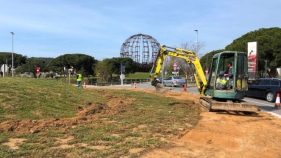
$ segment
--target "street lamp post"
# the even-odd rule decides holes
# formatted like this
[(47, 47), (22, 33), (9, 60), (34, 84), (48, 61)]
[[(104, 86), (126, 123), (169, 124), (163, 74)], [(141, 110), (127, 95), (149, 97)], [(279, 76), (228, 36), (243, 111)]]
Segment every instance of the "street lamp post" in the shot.
[[(198, 30), (193, 30), (195, 31), (197, 35), (196, 44), (196, 55), (199, 60), (198, 53)], [(198, 75), (198, 72), (196, 70), (196, 75)]]
[(197, 35), (196, 44), (196, 54), (198, 57), (198, 30), (193, 30), (195, 31)]
[(264, 78), (268, 78), (267, 67), (268, 61), (267, 60), (263, 60), (265, 61), (265, 67)]
[(12, 69), (11, 67), (12, 73), (12, 77), (14, 77), (14, 71), (13, 68), (14, 70), (14, 65), (13, 52), (13, 38), (14, 32), (11, 32), (12, 38)]

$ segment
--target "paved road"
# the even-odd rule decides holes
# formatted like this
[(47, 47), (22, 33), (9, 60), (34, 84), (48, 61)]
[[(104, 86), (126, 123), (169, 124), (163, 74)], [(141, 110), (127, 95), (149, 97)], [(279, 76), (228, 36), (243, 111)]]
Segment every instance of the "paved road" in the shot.
[[(274, 108), (275, 103), (272, 103), (268, 102), (265, 100), (253, 98), (245, 97), (244, 100), (248, 102), (254, 103), (258, 105), (258, 108), (271, 114), (279, 118), (281, 118), (281, 109), (278, 109)], [(133, 84), (129, 85), (122, 85), (104, 86), (86, 86), (89, 88), (110, 88), (114, 87), (115, 88), (134, 88)], [(146, 89), (154, 89), (154, 87), (149, 84), (151, 83), (139, 83), (141, 84), (137, 84), (137, 88)], [(199, 94), (199, 93), (196, 87), (192, 87), (188, 86), (187, 88), (187, 92), (190, 93)], [(183, 92), (183, 87), (166, 87), (171, 89), (171, 91), (178, 92)]]

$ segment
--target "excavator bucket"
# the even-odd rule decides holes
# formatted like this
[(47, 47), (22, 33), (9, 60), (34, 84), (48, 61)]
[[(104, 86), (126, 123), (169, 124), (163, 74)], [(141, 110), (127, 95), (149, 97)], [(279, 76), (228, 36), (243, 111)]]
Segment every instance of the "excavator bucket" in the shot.
[(160, 83), (160, 81), (158, 79), (154, 78), (151, 83), (156, 89), (156, 91), (160, 93), (164, 93), (170, 90), (166, 88)]
[(155, 87), (157, 92), (161, 93), (165, 93), (166, 92), (170, 90), (166, 88), (160, 83), (156, 83)]

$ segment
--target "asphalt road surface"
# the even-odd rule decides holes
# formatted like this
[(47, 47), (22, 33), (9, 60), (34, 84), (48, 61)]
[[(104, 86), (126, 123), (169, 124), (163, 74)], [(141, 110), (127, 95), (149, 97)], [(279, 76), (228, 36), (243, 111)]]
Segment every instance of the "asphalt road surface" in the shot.
[[(275, 106), (275, 103), (267, 102), (266, 100), (246, 97), (242, 100), (256, 104), (257, 104), (259, 109), (267, 112), (279, 118), (281, 118), (281, 109), (277, 109), (273, 106)], [(130, 85), (122, 85), (104, 86), (95, 86), (87, 85), (87, 88), (113, 88), (111, 87), (118, 88), (134, 88), (134, 85), (132, 84), (128, 84)], [(149, 83), (140, 83), (136, 85), (136, 88), (147, 89), (156, 89)], [(192, 86), (193, 87), (189, 86), (187, 88), (187, 93), (190, 93), (199, 94), (199, 93), (196, 87)], [(165, 87), (168, 88), (172, 91), (177, 92), (183, 92), (185, 88), (181, 87)]]

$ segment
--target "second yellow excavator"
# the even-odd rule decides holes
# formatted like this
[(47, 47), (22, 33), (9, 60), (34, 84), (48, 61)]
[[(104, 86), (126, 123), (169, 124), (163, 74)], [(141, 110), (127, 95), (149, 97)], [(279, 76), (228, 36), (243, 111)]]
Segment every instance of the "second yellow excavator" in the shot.
[[(150, 71), (151, 84), (156, 87), (156, 90), (160, 92), (168, 91), (157, 79), (163, 64), (167, 56), (170, 56), (178, 58), (184, 59), (191, 69), (194, 77), (197, 88), (201, 96), (199, 101), (200, 105), (210, 111), (222, 110), (249, 113), (257, 112), (258, 110), (257, 105), (253, 104), (243, 101), (244, 95), (248, 88), (247, 83), (248, 77), (247, 73), (248, 69), (247, 60), (247, 56), (244, 52), (230, 51), (226, 51), (213, 55), (212, 62), (209, 74), (206, 78), (198, 57), (194, 52), (185, 49), (168, 47), (164, 45), (159, 50), (157, 57), (154, 62), (151, 72)], [(225, 69), (232, 71), (225, 74)], [(227, 64), (230, 64), (228, 68), (227, 68)]]

